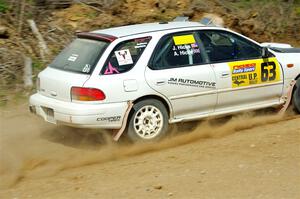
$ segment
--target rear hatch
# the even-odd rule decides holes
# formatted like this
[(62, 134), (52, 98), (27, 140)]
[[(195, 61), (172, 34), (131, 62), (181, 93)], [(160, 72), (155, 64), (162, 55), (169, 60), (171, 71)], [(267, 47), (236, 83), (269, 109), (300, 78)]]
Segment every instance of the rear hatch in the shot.
[(71, 101), (71, 89), (73, 86), (82, 87), (89, 78), (95, 67), (99, 59), (109, 44), (109, 41), (99, 40), (94, 40), (90, 38), (77, 38), (57, 56), (51, 64), (43, 71), (39, 75), (38, 84), (39, 93), (45, 96), (65, 101)]

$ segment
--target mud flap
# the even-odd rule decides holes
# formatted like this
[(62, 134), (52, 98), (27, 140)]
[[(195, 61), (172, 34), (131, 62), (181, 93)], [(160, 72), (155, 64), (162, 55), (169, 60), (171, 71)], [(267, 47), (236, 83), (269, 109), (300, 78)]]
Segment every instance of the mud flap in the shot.
[[(296, 80), (292, 80), (289, 86), (287, 94), (284, 98), (285, 98), (285, 102), (283, 106), (280, 110), (278, 114), (281, 115), (283, 115), (286, 111), (292, 100), (293, 94), (293, 90), (296, 84)], [(297, 86), (298, 88), (298, 84), (297, 82)]]
[(128, 118), (130, 111), (131, 110), (133, 106), (133, 102), (132, 101), (128, 101), (128, 107), (126, 111), (122, 122), (122, 126), (120, 130), (119, 128), (119, 131), (113, 136), (113, 140), (116, 141), (118, 141), (121, 136), (123, 133), (126, 127)]
[(296, 88), (293, 98), (294, 105), (297, 112), (300, 113), (300, 79), (298, 79), (296, 83)]

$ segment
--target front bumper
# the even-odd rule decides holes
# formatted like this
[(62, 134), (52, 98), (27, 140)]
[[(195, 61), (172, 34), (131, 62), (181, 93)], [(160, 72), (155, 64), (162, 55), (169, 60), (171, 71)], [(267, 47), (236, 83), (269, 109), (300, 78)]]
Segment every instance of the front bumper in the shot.
[(82, 128), (92, 128), (115, 129), (121, 129), (123, 119), (129, 103), (125, 102), (115, 103), (99, 104), (79, 103), (69, 102), (58, 100), (36, 93), (30, 97), (30, 104), (29, 108), (31, 112), (43, 118), (45, 121), (56, 124), (60, 124)]

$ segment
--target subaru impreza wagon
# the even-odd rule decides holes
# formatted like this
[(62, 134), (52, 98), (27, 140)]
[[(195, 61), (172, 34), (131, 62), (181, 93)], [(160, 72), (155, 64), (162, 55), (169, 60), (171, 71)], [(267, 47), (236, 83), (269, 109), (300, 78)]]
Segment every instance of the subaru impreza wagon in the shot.
[(37, 93), (30, 97), (30, 110), (43, 118), (46, 122), (84, 128), (116, 129), (115, 139), (119, 138), (124, 131), (132, 141), (143, 141), (156, 140), (166, 135), (170, 123), (189, 121), (208, 117), (276, 106), (280, 106), (287, 102), (291, 83), (296, 82), (296, 86), (292, 89), (294, 107), (300, 112), (300, 50), (285, 44), (260, 44), (242, 35), (222, 27), (204, 25), (198, 22), (163, 22), (126, 26), (76, 34), (77, 38), (58, 55), (49, 66), (38, 75), (37, 86)]

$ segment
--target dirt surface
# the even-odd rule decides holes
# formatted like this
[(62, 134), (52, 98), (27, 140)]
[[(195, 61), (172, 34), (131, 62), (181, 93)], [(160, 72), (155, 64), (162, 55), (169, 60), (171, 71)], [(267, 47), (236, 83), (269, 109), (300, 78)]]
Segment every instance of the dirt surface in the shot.
[(125, 143), (114, 143), (106, 136), (97, 131), (77, 130), (69, 128), (57, 128), (27, 113), (25, 104), (18, 108), (1, 110), (0, 121), (0, 198), (268, 198), (272, 199), (281, 198), (295, 199), (300, 197), (300, 117), (296, 115), (290, 115), (282, 118), (274, 115), (250, 114), (237, 115), (229, 119), (224, 119), (181, 125), (172, 130), (177, 134), (159, 143), (129, 145)]

